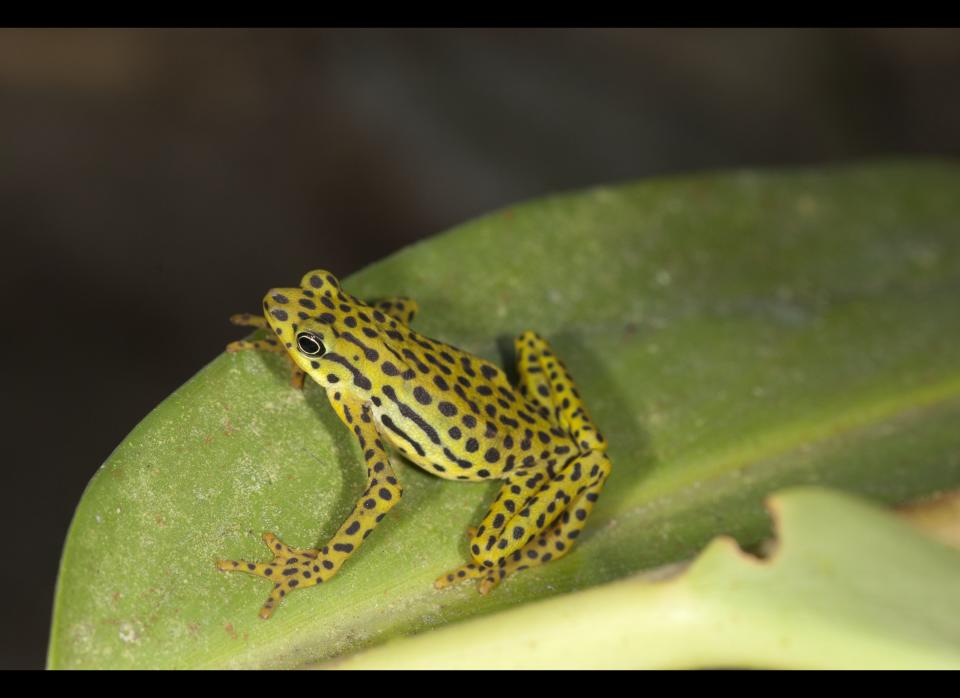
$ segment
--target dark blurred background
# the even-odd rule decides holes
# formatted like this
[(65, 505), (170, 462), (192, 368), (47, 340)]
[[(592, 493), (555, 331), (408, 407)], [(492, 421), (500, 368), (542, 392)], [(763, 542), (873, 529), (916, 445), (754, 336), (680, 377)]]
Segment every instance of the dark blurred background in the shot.
[(254, 310), (270, 286), (295, 282), (308, 267), (325, 266), (345, 276), (409, 243), (495, 208), (550, 192), (627, 179), (721, 167), (798, 165), (907, 154), (960, 155), (960, 32), (951, 30), (502, 30), (490, 31), (136, 30), (0, 30), (0, 282), (7, 310), (3, 343), (5, 474), (1, 527), (8, 537), (1, 589), (0, 667), (43, 667), (55, 578), (64, 535), (85, 484), (112, 449), (148, 411), (240, 335), (225, 319), (236, 310)]

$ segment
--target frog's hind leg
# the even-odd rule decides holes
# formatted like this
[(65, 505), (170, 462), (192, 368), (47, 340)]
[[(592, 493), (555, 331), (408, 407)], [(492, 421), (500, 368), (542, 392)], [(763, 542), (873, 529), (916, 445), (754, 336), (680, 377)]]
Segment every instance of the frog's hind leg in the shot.
[(505, 558), (501, 558), (496, 569), (488, 568), (478, 587), (480, 593), (485, 594), (495, 587), (501, 580), (517, 571), (540, 565), (565, 556), (571, 549), (579, 536), (612, 468), (610, 461), (603, 452), (591, 451), (577, 461), (580, 472), (588, 474), (583, 485), (577, 489), (577, 493), (560, 515), (543, 531), (529, 541), (526, 545)]
[(485, 594), (512, 572), (556, 559), (569, 552), (601, 492), (612, 466), (606, 454), (606, 442), (590, 418), (568, 371), (546, 342), (535, 333), (527, 332), (516, 339), (520, 394), (535, 404), (540, 415), (558, 426), (540, 438), (556, 457), (566, 459), (557, 468), (556, 459), (511, 473), (471, 541), (472, 563), (452, 571), (434, 582), (439, 589), (467, 578), (479, 578), (478, 591)]
[(567, 461), (560, 470), (545, 469), (537, 472), (518, 471), (504, 486), (471, 541), (472, 562), (443, 575), (435, 581), (435, 588), (443, 588), (467, 579), (482, 579), (477, 591), (485, 595), (510, 573), (558, 559), (569, 552), (583, 527), (611, 470), (611, 463), (603, 451), (588, 451)]
[(574, 439), (581, 450), (606, 450), (607, 445), (604, 437), (597, 429), (588, 413), (571, 375), (564, 364), (553, 352), (549, 344), (536, 333), (527, 331), (515, 340), (518, 372), (520, 376), (519, 390), (521, 395), (537, 404), (542, 410), (548, 410), (550, 418), (557, 423)]
[[(280, 353), (284, 355), (291, 367), (291, 386), (297, 389), (302, 389), (305, 381), (305, 373), (296, 365), (284, 346), (275, 337), (269, 336), (259, 340), (240, 340), (229, 343), (226, 348), (226, 352), (234, 352), (252, 350), (274, 353)], [(235, 325), (261, 329), (268, 328), (265, 318), (248, 313), (241, 313), (230, 316), (230, 322)]]

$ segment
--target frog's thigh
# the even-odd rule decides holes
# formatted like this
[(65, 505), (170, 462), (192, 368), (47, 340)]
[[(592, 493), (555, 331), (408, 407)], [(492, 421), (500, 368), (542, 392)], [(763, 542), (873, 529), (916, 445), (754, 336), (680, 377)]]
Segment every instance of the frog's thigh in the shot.
[[(462, 580), (482, 577), (509, 553), (523, 544), (525, 540), (511, 540), (511, 533), (514, 529), (512, 522), (521, 512), (525, 518), (521, 526), (526, 526), (530, 511), (527, 505), (549, 480), (546, 467), (533, 470), (523, 469), (510, 473), (479, 526), (468, 529), (469, 545), (472, 561), (443, 575), (435, 581), (435, 588), (443, 588)], [(524, 539), (534, 535), (537, 531), (531, 531)]]
[(583, 468), (583, 457), (578, 455), (572, 458), (552, 474), (545, 468), (532, 471), (517, 471), (504, 486), (471, 541), (470, 550), (474, 561), (487, 568), (505, 564), (505, 558), (522, 547), (534, 537), (545, 530), (571, 503), (576, 496), (585, 490), (588, 480)]
[(512, 543), (510, 535), (504, 535), (505, 530), (514, 530), (511, 526), (515, 518), (522, 514), (526, 519), (529, 515), (528, 503), (549, 479), (545, 467), (535, 471), (521, 470), (511, 473), (502, 487), (479, 526), (474, 530), (470, 543), (470, 552), (475, 562), (481, 566), (492, 567), (496, 561), (521, 545), (524, 541), (518, 540)]
[(485, 594), (493, 588), (504, 578), (518, 571), (546, 563), (564, 556), (571, 550), (586, 522), (611, 470), (612, 466), (604, 452), (590, 451), (577, 458), (576, 464), (585, 476), (582, 484), (559, 516), (542, 531), (521, 548), (512, 552), (498, 568), (485, 568), (486, 574), (479, 586), (480, 593)]
[[(452, 571), (435, 581), (436, 588), (444, 588), (465, 579), (482, 579), (478, 589), (483, 595), (495, 587), (503, 578), (517, 571), (542, 564), (567, 554), (580, 534), (611, 470), (611, 463), (603, 451), (588, 451), (572, 459), (554, 479), (548, 480), (520, 514), (529, 511), (525, 518), (516, 517), (505, 524), (491, 551), (500, 555), (474, 554), (474, 561)], [(528, 525), (533, 534), (521, 533), (519, 546), (514, 539), (518, 527), (526, 530)], [(483, 535), (483, 529), (479, 529), (482, 546), (486, 547), (489, 537)], [(472, 542), (471, 553), (477, 543), (476, 539)]]
[(518, 374), (520, 378), (519, 390), (525, 397), (550, 410), (550, 418), (568, 433), (583, 451), (606, 448), (606, 443), (590, 417), (582, 400), (572, 377), (561, 360), (554, 353), (548, 342), (534, 332), (528, 331), (517, 337), (515, 341)]

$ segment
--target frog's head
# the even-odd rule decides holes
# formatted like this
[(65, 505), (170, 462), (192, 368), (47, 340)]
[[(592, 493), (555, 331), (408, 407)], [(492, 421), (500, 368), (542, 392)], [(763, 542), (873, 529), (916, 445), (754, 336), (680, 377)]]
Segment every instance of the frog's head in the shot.
[(367, 384), (368, 364), (376, 362), (383, 351), (378, 320), (384, 316), (364, 302), (343, 291), (338, 279), (329, 271), (313, 270), (304, 275), (298, 288), (275, 288), (268, 291), (263, 300), (264, 315), (279, 340), (299, 367), (323, 385), (329, 384), (331, 374), (342, 379), (349, 379), (361, 388)]

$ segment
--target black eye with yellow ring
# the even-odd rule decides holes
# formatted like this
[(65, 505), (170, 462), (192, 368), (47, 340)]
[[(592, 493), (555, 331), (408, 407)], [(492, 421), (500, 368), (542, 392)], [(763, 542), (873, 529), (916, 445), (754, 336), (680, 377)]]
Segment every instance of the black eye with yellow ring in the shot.
[(310, 356), (321, 356), (325, 351), (325, 347), (317, 336), (310, 333), (304, 332), (297, 335), (296, 339), (298, 348), (301, 353)]

